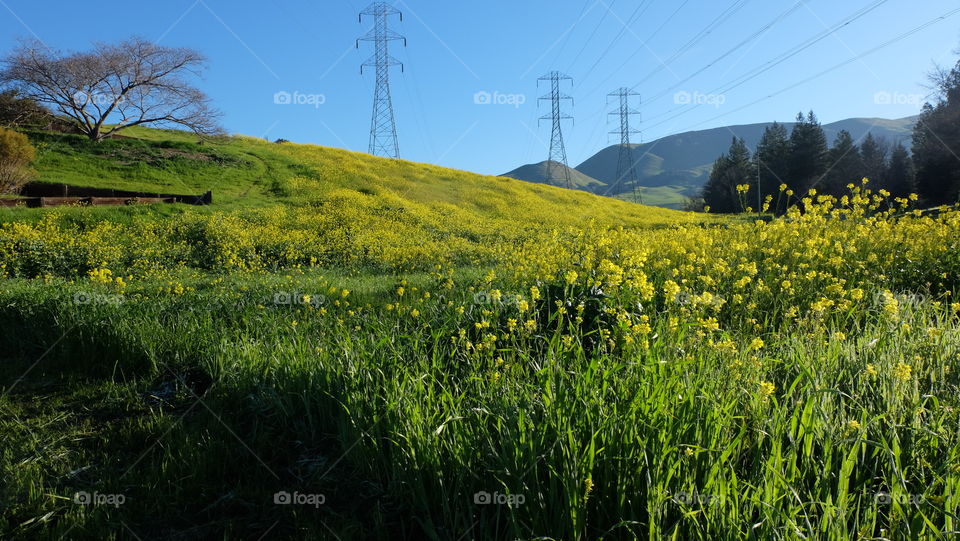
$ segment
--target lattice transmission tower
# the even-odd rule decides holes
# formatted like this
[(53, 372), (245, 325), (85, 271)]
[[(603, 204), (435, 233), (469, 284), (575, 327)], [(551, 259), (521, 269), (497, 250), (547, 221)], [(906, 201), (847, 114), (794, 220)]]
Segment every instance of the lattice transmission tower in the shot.
[(406, 47), (406, 38), (389, 29), (388, 20), (391, 15), (399, 15), (401, 23), (403, 19), (402, 13), (391, 5), (384, 2), (374, 2), (361, 12), (359, 18), (362, 24), (364, 15), (373, 16), (375, 25), (372, 30), (357, 40), (357, 49), (360, 41), (370, 41), (375, 43), (375, 54), (361, 65), (361, 75), (364, 67), (372, 66), (376, 68), (376, 87), (375, 91), (369, 143), (369, 154), (399, 159), (399, 149), (396, 125), (390, 89), (389, 76), (390, 67), (400, 65), (403, 72), (403, 64), (389, 54), (389, 42), (402, 40)]
[(573, 120), (572, 116), (562, 113), (561, 104), (563, 100), (569, 100), (573, 103), (572, 97), (562, 93), (560, 87), (562, 81), (570, 81), (572, 87), (573, 78), (557, 71), (553, 71), (538, 79), (538, 89), (541, 81), (549, 81), (551, 90), (549, 94), (541, 97), (538, 101), (538, 106), (541, 101), (548, 99), (551, 103), (551, 114), (541, 117), (539, 121), (548, 120), (552, 121), (552, 131), (550, 147), (550, 153), (547, 163), (547, 176), (549, 181), (563, 181), (567, 188), (573, 188), (570, 172), (568, 165), (561, 125), (563, 120)]
[(619, 189), (624, 182), (629, 182), (632, 186), (634, 201), (642, 203), (642, 198), (638, 192), (637, 185), (639, 178), (631, 144), (631, 136), (635, 134), (641, 134), (640, 130), (631, 127), (631, 116), (640, 116), (641, 112), (630, 107), (630, 101), (633, 96), (638, 98), (639, 94), (625, 87), (608, 94), (608, 105), (613, 97), (619, 104), (618, 109), (609, 113), (609, 115), (618, 115), (620, 124), (619, 129), (611, 132), (612, 135), (620, 135), (621, 140), (619, 151), (616, 181), (615, 181), (612, 188)]

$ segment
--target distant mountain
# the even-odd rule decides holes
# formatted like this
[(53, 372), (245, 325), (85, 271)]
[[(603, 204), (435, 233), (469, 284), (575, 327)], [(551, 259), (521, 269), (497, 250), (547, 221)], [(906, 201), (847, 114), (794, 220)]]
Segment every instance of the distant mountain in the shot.
[[(643, 200), (655, 205), (680, 209), (686, 196), (694, 196), (707, 181), (714, 161), (729, 149), (733, 137), (742, 137), (752, 151), (760, 140), (764, 130), (773, 123), (762, 123), (717, 128), (669, 136), (648, 143), (633, 145), (633, 154), (640, 176), (637, 184), (638, 192), (650, 194)], [(572, 170), (588, 178), (573, 183), (580, 189), (631, 200), (634, 187), (628, 183), (617, 184), (616, 180), (620, 145), (612, 145), (600, 151)], [(830, 144), (841, 130), (849, 131), (856, 142), (870, 133), (893, 143), (899, 141), (909, 148), (916, 116), (901, 119), (855, 118), (823, 125)], [(504, 175), (534, 182), (545, 182), (545, 163), (525, 166)], [(795, 123), (783, 123), (790, 131)]]
[[(508, 177), (531, 182), (554, 185), (555, 186), (566, 187), (566, 182), (564, 178), (556, 179), (550, 179), (548, 173), (548, 161), (538, 163), (525, 165), (499, 176)], [(571, 183), (575, 189), (579, 189), (591, 192), (602, 192), (605, 184), (573, 168), (569, 168), (571, 179)], [(561, 164), (555, 164), (561, 168), (566, 167)]]

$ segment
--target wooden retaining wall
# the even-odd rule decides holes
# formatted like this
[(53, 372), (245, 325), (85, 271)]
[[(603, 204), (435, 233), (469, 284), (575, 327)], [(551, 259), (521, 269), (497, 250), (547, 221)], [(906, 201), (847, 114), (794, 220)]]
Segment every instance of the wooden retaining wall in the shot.
[(27, 184), (21, 191), (21, 197), (0, 200), (0, 207), (25, 206), (29, 208), (51, 207), (69, 205), (118, 206), (136, 204), (180, 203), (192, 205), (212, 205), (212, 191), (199, 195), (188, 195), (135, 192), (121, 190), (81, 187), (62, 184), (54, 184), (33, 182)]

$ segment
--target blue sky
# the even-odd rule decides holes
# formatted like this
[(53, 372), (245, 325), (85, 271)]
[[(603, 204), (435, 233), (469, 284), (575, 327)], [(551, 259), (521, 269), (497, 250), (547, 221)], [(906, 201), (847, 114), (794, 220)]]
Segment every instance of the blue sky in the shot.
[[(405, 16), (391, 19), (393, 29), (407, 37), (409, 46), (391, 51), (406, 67), (391, 73), (402, 158), (498, 175), (520, 165), (547, 158), (550, 126), (536, 119), (547, 112), (546, 103), (537, 110), (537, 78), (555, 68), (575, 78), (565, 89), (576, 101), (564, 107), (576, 120), (564, 124), (568, 158), (573, 167), (618, 138), (607, 134), (614, 126), (605, 95), (621, 86), (636, 87), (643, 101), (643, 141), (686, 131), (726, 125), (792, 119), (797, 111), (814, 109), (824, 123), (851, 117), (899, 118), (917, 113), (926, 94), (925, 75), (935, 63), (953, 65), (960, 40), (960, 13), (815, 79), (802, 82), (957, 8), (956, 0), (776, 0), (541, 0), (475, 2), (399, 0), (393, 3)], [(355, 39), (369, 30), (370, 21), (359, 24), (357, 14), (368, 4), (359, 0), (170, 0), (150, 2), (100, 0), (57, 11), (53, 2), (0, 0), (0, 50), (8, 51), (18, 37), (36, 37), (54, 49), (85, 49), (94, 40), (112, 41), (136, 34), (166, 45), (194, 47), (207, 55), (211, 64), (200, 84), (224, 113), (223, 125), (231, 132), (367, 151), (374, 79), (372, 70), (361, 76), (359, 65), (373, 53), (369, 43), (355, 49)], [(876, 8), (796, 55), (730, 90), (737, 81), (853, 14), (879, 2)], [(274, 95), (282, 91), (317, 97), (304, 104), (276, 105)], [(476, 104), (478, 92), (498, 96), (499, 104)], [(724, 13), (729, 17), (710, 32), (703, 32)]]

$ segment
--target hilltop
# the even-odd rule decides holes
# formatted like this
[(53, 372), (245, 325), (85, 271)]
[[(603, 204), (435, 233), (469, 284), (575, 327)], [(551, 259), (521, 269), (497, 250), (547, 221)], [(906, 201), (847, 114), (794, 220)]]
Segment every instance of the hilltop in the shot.
[(522, 166), (510, 172), (504, 174), (501, 176), (532, 182), (561, 187), (566, 187), (565, 178), (550, 178), (547, 167), (552, 163), (561, 170), (565, 169), (569, 170), (571, 182), (574, 188), (595, 193), (603, 193), (606, 184), (595, 179), (577, 170), (555, 162), (544, 161), (536, 164), (530, 164)]

